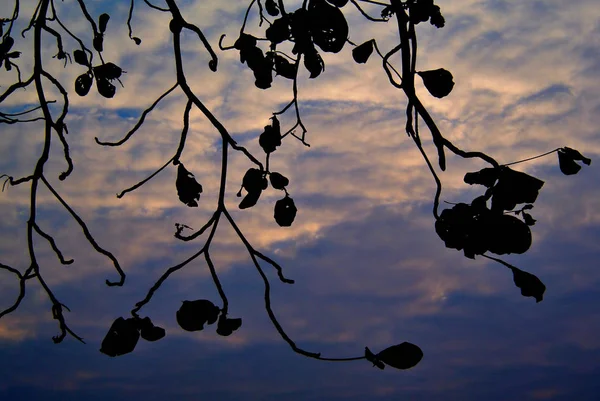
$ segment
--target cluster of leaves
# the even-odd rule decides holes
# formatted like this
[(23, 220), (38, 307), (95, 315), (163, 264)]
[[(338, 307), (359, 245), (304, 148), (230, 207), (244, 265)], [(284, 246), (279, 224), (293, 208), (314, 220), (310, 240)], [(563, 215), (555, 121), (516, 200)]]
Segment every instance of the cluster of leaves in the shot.
[[(343, 47), (347, 40), (348, 34), (348, 24), (340, 8), (346, 4), (348, 0), (309, 0), (306, 6), (289, 13), (282, 11), (274, 1), (268, 1), (265, 5), (267, 12), (272, 16), (278, 16), (266, 30), (266, 38), (270, 43), (270, 50), (265, 54), (257, 45), (257, 38), (253, 36), (242, 32), (233, 47), (240, 51), (240, 61), (247, 64), (253, 71), (256, 79), (255, 84), (258, 88), (265, 89), (270, 88), (273, 78), (273, 72), (288, 79), (295, 79), (297, 72), (297, 60), (277, 50), (277, 46), (282, 43), (288, 41), (293, 43), (292, 53), (298, 57), (304, 56), (304, 65), (310, 74), (310, 78), (316, 78), (322, 73), (325, 67), (322, 57), (315, 46), (319, 47), (323, 52), (338, 53)], [(293, 65), (289, 60), (294, 61)]]
[(112, 357), (123, 355), (132, 352), (137, 344), (140, 336), (146, 341), (153, 342), (162, 339), (166, 333), (164, 329), (153, 324), (150, 318), (146, 317), (142, 319), (134, 317), (126, 319), (119, 317), (114, 321), (102, 342), (100, 352)]
[[(11, 71), (14, 64), (10, 59), (15, 59), (20, 58), (21, 52), (17, 51), (11, 51), (14, 44), (14, 39), (10, 36), (7, 35), (2, 38), (3, 39), (0, 45), (0, 67), (4, 66), (7, 71)], [(1, 30), (0, 33), (1, 36)]]
[(213, 324), (217, 321), (217, 334), (224, 336), (228, 336), (241, 327), (242, 323), (242, 318), (228, 318), (223, 310), (220, 309), (208, 300), (203, 299), (191, 301), (183, 301), (181, 306), (176, 315), (177, 321), (180, 327), (185, 330), (192, 332), (204, 330), (204, 324)]
[[(89, 92), (95, 77), (97, 90), (99, 94), (106, 98), (112, 98), (115, 94), (116, 88), (110, 81), (117, 80), (122, 85), (119, 79), (124, 72), (120, 67), (111, 62), (101, 64), (96, 66), (92, 66), (91, 61), (84, 50), (77, 49), (73, 53), (73, 57), (76, 63), (88, 68), (88, 71), (78, 76), (75, 81), (75, 91), (80, 96), (86, 96)], [(94, 33), (93, 45), (95, 50), (99, 52), (103, 52), (103, 45), (104, 33), (106, 29), (109, 18), (109, 14), (103, 14), (99, 17), (98, 32)]]

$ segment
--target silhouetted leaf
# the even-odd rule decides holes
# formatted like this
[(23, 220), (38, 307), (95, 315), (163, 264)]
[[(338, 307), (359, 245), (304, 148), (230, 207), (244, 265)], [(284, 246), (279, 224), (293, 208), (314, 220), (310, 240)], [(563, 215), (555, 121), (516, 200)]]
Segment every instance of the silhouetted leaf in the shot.
[(120, 67), (111, 62), (109, 62), (93, 67), (93, 71), (97, 78), (101, 78), (111, 80), (118, 79), (122, 75), (123, 71)]
[(544, 182), (525, 173), (516, 171), (506, 167), (501, 167), (499, 173), (497, 182), (493, 189), (492, 204), (491, 210), (511, 210), (515, 208), (517, 204), (524, 203), (534, 203)]
[(439, 6), (435, 5), (430, 10), (430, 23), (438, 28), (441, 28), (445, 26), (445, 18), (442, 16), (441, 11)]
[(309, 78), (315, 78), (319, 76), (323, 72), (325, 67), (322, 59), (318, 52), (313, 48), (312, 50), (305, 53), (304, 56), (304, 65), (306, 69), (310, 72)]
[(234, 44), (234, 48), (238, 50), (242, 50), (247, 48), (256, 47), (257, 41), (255, 37), (251, 35), (243, 33), (241, 33), (239, 37)]
[(73, 52), (73, 55), (76, 62), (81, 65), (85, 66), (90, 67), (90, 63), (84, 51), (83, 51), (79, 49)]
[(259, 199), (262, 192), (263, 191), (255, 191), (253, 192), (249, 192), (240, 203), (239, 206), (240, 209), (244, 209), (252, 207), (256, 204)]
[(279, 10), (277, 5), (275, 1), (273, 0), (266, 0), (265, 3), (265, 8), (268, 14), (272, 16), (276, 16), (279, 15)]
[(278, 44), (283, 42), (287, 40), (290, 36), (290, 29), (287, 17), (282, 17), (273, 21), (271, 25), (266, 31), (266, 38), (274, 44)]
[(141, 330), (141, 336), (144, 340), (152, 342), (157, 341), (165, 337), (166, 334), (165, 329), (157, 326), (152, 326), (152, 327), (144, 329)]
[(277, 172), (271, 172), (270, 175), (270, 181), (273, 188), (280, 190), (284, 190), (285, 188), (289, 183), (289, 179)]
[(242, 318), (232, 318), (234, 319), (226, 318), (223, 314), (219, 318), (217, 329), (217, 334), (224, 336), (228, 336), (241, 327), (242, 323)]
[(399, 369), (409, 369), (417, 365), (423, 357), (423, 352), (419, 347), (411, 343), (403, 342), (404, 343), (387, 348), (376, 355), (377, 359), (392, 367)]
[(294, 45), (292, 49), (292, 54), (303, 54), (314, 48), (311, 36), (309, 29), (310, 25), (310, 20), (307, 9), (299, 8), (294, 13), (288, 14), (290, 19), (289, 24), (290, 22), (291, 33), (294, 40)]
[(349, 0), (327, 0), (328, 2), (337, 7), (340, 8), (346, 5), (348, 1)]
[(532, 241), (531, 232), (528, 226), (521, 220), (513, 216), (502, 214), (499, 215), (493, 214), (486, 220), (487, 242), (487, 246), (489, 251), (500, 255), (512, 253), (521, 254), (527, 251), (531, 245)]
[(181, 162), (178, 167), (176, 182), (177, 193), (180, 201), (190, 207), (198, 207), (198, 201), (203, 190), (202, 185), (195, 180), (194, 175), (185, 169), (184, 165)]
[(82, 74), (76, 78), (75, 83), (75, 89), (76, 93), (80, 96), (85, 96), (88, 94), (93, 82), (93, 75), (89, 72)]
[(134, 44), (139, 45), (143, 42), (142, 41), (139, 37), (132, 37), (132, 40), (136, 43)]
[(296, 65), (291, 63), (284, 57), (275, 53), (273, 56), (275, 69), (276, 73), (281, 76), (288, 79), (294, 79), (296, 76)]
[(126, 354), (133, 351), (140, 337), (135, 319), (131, 318), (125, 320), (121, 317), (120, 317), (114, 321), (102, 342), (100, 352), (112, 357)]
[(591, 164), (591, 159), (585, 157), (578, 151), (574, 149), (567, 147), (563, 147), (558, 150), (559, 166), (564, 175), (572, 175), (577, 173), (581, 169), (580, 165), (575, 162), (577, 161), (582, 161), (584, 164), (589, 165)]
[(360, 63), (366, 63), (373, 51), (374, 45), (374, 39), (367, 41), (360, 45), (356, 47), (352, 50), (352, 55), (355, 62)]
[(98, 92), (104, 97), (107, 98), (113, 98), (116, 91), (116, 87), (105, 78), (100, 78), (96, 75), (96, 83)]
[(310, 25), (310, 32), (312, 35), (314, 44), (320, 47), (323, 51), (327, 52), (338, 53), (343, 47), (346, 42), (348, 35), (348, 24), (341, 10), (336, 7), (331, 5), (324, 0), (311, 0), (308, 5), (308, 9)]
[(104, 33), (106, 30), (108, 22), (110, 18), (110, 17), (108, 14), (104, 13), (99, 16), (99, 21), (98, 28), (100, 33)]
[(264, 127), (264, 131), (259, 137), (259, 144), (266, 153), (271, 153), (275, 151), (278, 146), (281, 146), (281, 135), (279, 122), (276, 117), (272, 117), (272, 125)]
[(260, 192), (268, 187), (268, 182), (265, 176), (265, 172), (261, 170), (254, 168), (249, 168), (243, 177), (242, 186), (247, 192)]
[(432, 96), (439, 98), (442, 98), (448, 95), (452, 90), (454, 86), (453, 78), (452, 74), (448, 71), (442, 68), (441, 69), (417, 72), (421, 77), (425, 86)]
[(101, 52), (103, 51), (103, 38), (104, 40), (103, 34), (98, 34), (94, 36), (93, 41), (93, 46), (96, 51)]
[(203, 329), (205, 323), (212, 324), (216, 321), (221, 310), (209, 300), (196, 300), (194, 301), (183, 301), (181, 306), (176, 314), (177, 322), (181, 328), (187, 331), (198, 331)]
[(496, 168), (485, 168), (479, 171), (466, 173), (464, 177), (464, 182), (471, 185), (476, 184), (482, 185), (488, 187), (492, 187), (498, 178), (500, 170)]
[(0, 43), (0, 59), (3, 59), (10, 50), (14, 44), (14, 39), (10, 36), (8, 36), (3, 39), (2, 43)]
[(539, 278), (534, 275), (527, 272), (521, 270), (513, 266), (511, 269), (513, 273), (513, 279), (516, 286), (521, 289), (521, 295), (528, 297), (534, 297), (537, 303), (541, 302), (546, 288)]
[(275, 205), (274, 212), (274, 217), (279, 226), (285, 227), (289, 227), (293, 222), (297, 213), (297, 209), (294, 203), (293, 199), (286, 195), (285, 197), (277, 201)]

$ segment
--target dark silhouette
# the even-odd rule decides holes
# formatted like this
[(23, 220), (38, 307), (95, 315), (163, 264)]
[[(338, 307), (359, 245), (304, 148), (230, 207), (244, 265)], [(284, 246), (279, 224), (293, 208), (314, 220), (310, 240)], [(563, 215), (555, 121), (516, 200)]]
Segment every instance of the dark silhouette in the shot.
[[(369, 0), (305, 0), (300, 8), (289, 11), (282, 0), (251, 0), (238, 36), (232, 46), (223, 45), (225, 34), (219, 39), (219, 49), (238, 51), (242, 63), (253, 71), (256, 87), (267, 90), (275, 79), (293, 80), (292, 100), (280, 110), (274, 112), (258, 140), (264, 152), (264, 161), (240, 146), (188, 85), (183, 67), (180, 44), (182, 31), (188, 30), (197, 35), (210, 56), (209, 69), (217, 73), (219, 59), (199, 27), (184, 19), (175, 0), (167, 0), (164, 8), (144, 0), (148, 7), (171, 14), (170, 29), (173, 41), (173, 58), (176, 72), (175, 83), (144, 110), (135, 126), (119, 141), (109, 142), (96, 138), (100, 146), (120, 146), (132, 137), (143, 124), (146, 116), (166, 97), (178, 89), (187, 97), (179, 146), (171, 158), (151, 176), (117, 194), (119, 198), (143, 185), (170, 165), (177, 166), (176, 191), (182, 203), (195, 208), (201, 200), (202, 186), (180, 160), (190, 125), (189, 118), (192, 107), (199, 109), (220, 134), (222, 143), (220, 190), (217, 209), (200, 230), (188, 234), (186, 224), (176, 224), (175, 238), (189, 242), (210, 229), (207, 239), (198, 251), (180, 263), (167, 269), (131, 311), (132, 317), (115, 319), (102, 343), (100, 352), (113, 357), (133, 351), (140, 337), (147, 341), (158, 341), (166, 335), (165, 330), (138, 314), (168, 277), (199, 257), (205, 258), (221, 300), (221, 307), (205, 299), (184, 301), (176, 316), (181, 329), (200, 332), (207, 325), (217, 325), (216, 332), (223, 336), (231, 335), (242, 327), (242, 318), (228, 318), (228, 300), (210, 256), (210, 247), (219, 223), (223, 218), (231, 225), (244, 245), (264, 283), (265, 309), (275, 328), (294, 351), (305, 356), (326, 361), (347, 361), (365, 359), (382, 369), (387, 365), (399, 369), (410, 369), (422, 359), (423, 353), (418, 346), (405, 342), (374, 354), (367, 348), (358, 356), (346, 358), (328, 358), (301, 348), (291, 339), (278, 322), (270, 302), (270, 284), (261, 265), (272, 265), (283, 283), (292, 284), (279, 264), (253, 247), (225, 207), (225, 186), (230, 149), (240, 152), (254, 165), (241, 178), (239, 209), (251, 208), (259, 202), (261, 194), (269, 186), (284, 193), (274, 206), (274, 218), (281, 227), (292, 226), (298, 209), (288, 190), (291, 182), (283, 174), (269, 169), (269, 160), (289, 135), (309, 146), (299, 109), (297, 75), (303, 66), (313, 78), (318, 78), (327, 69), (323, 53), (337, 53), (347, 44), (354, 46), (351, 57), (361, 65), (376, 53), (382, 60), (383, 69), (391, 85), (402, 90), (408, 99), (405, 131), (419, 150), (437, 185), (433, 200), (435, 230), (447, 247), (462, 251), (467, 258), (484, 257), (498, 262), (512, 271), (515, 284), (524, 296), (542, 301), (545, 287), (537, 277), (490, 255), (521, 254), (528, 250), (532, 240), (530, 228), (536, 221), (530, 214), (544, 181), (507, 167), (512, 165), (557, 152), (561, 171), (568, 176), (581, 170), (578, 161), (588, 165), (591, 161), (572, 148), (564, 147), (527, 159), (502, 165), (486, 153), (463, 150), (444, 137), (415, 91), (415, 75), (420, 76), (427, 90), (436, 98), (446, 97), (454, 87), (453, 75), (443, 68), (427, 71), (416, 71), (417, 47), (416, 24), (428, 22), (436, 28), (444, 28), (445, 21), (440, 8), (430, 0), (389, 0), (389, 3)], [(9, 73), (15, 68), (17, 81), (0, 94), (0, 105), (15, 92), (29, 87), (37, 93), (40, 105), (14, 114), (0, 112), (0, 123), (11, 124), (43, 120), (45, 125), (43, 150), (30, 176), (17, 178), (7, 176), (2, 188), (28, 183), (31, 187), (30, 216), (27, 225), (28, 248), (31, 264), (24, 272), (2, 263), (0, 267), (16, 275), (21, 290), (14, 304), (1, 312), (0, 317), (16, 310), (25, 295), (27, 281), (36, 279), (50, 299), (52, 315), (59, 323), (59, 334), (52, 339), (59, 344), (68, 334), (83, 342), (67, 325), (63, 312), (67, 307), (59, 301), (40, 273), (34, 242), (36, 234), (47, 240), (62, 264), (71, 264), (73, 260), (65, 258), (51, 235), (43, 231), (36, 222), (36, 205), (39, 185), (47, 187), (56, 199), (73, 217), (94, 249), (111, 260), (118, 274), (117, 281), (105, 281), (108, 286), (123, 286), (126, 276), (115, 257), (97, 243), (85, 223), (53, 187), (43, 170), (50, 157), (50, 139), (54, 133), (59, 138), (68, 168), (57, 177), (63, 181), (74, 171), (66, 136), (69, 93), (65, 86), (45, 70), (42, 55), (42, 38), (53, 38), (57, 49), (55, 58), (66, 66), (74, 62), (85, 69), (72, 84), (77, 95), (86, 97), (95, 82), (98, 93), (108, 99), (118, 95), (114, 81), (120, 82), (124, 72), (119, 66), (103, 59), (104, 35), (111, 19), (107, 13), (93, 18), (87, 10), (85, 0), (77, 0), (82, 15), (90, 25), (93, 50), (85, 46), (88, 39), (74, 36), (62, 22), (54, 7), (54, 0), (39, 0), (36, 10), (23, 34), (34, 35), (32, 75), (23, 79), (18, 64), (20, 52), (14, 49), (13, 24), (19, 17), (19, 0), (15, 0), (14, 15), (0, 20), (0, 64)], [(460, 203), (439, 212), (442, 183), (421, 143), (419, 118), (425, 123), (437, 150), (437, 163), (442, 171), (447, 170), (446, 150), (463, 158), (478, 158), (491, 166), (465, 175), (464, 183), (486, 187), (470, 204)], [(371, 23), (395, 22), (399, 43), (388, 52), (382, 52), (373, 38), (357, 45), (348, 41), (349, 27), (344, 14), (344, 7), (354, 7)], [(248, 15), (254, 10), (264, 25), (264, 37), (255, 37), (245, 32)], [(290, 110), (295, 113), (296, 123), (288, 129), (282, 128), (277, 117)], [(131, 0), (128, 19), (129, 37), (139, 46), (143, 40), (133, 35), (131, 24), (135, 0)], [(62, 35), (68, 35), (79, 43), (79, 49), (63, 49)], [(381, 7), (380, 16), (372, 17), (361, 6), (361, 2)], [(57, 101), (47, 99), (46, 91), (49, 84), (58, 90), (63, 98)], [(399, 71), (388, 60), (399, 51), (402, 58)], [(63, 107), (57, 116), (47, 105), (57, 102)], [(291, 45), (291, 55), (277, 48), (285, 41)]]

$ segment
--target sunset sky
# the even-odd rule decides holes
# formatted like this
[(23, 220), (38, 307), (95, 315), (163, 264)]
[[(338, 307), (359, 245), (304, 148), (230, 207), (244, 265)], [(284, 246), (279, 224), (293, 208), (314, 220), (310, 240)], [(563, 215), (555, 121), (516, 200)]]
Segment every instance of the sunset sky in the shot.
[[(126, 71), (113, 99), (104, 99), (93, 86), (86, 98), (74, 93), (74, 80), (87, 69), (74, 63), (64, 68), (51, 35), (44, 35), (44, 67), (69, 90), (68, 138), (75, 170), (66, 181), (57, 180), (66, 165), (56, 136), (44, 175), (86, 223), (98, 244), (116, 256), (128, 277), (123, 287), (107, 287), (104, 281), (118, 278), (111, 261), (93, 249), (76, 222), (44, 186), (39, 189), (37, 223), (75, 263), (62, 266), (46, 240), (38, 236), (34, 243), (41, 274), (58, 299), (72, 310), (64, 314), (69, 327), (86, 340), (85, 345), (68, 336), (60, 345), (51, 341), (59, 332), (47, 294), (35, 280), (27, 280), (27, 293), (18, 310), (0, 320), (0, 400), (295, 400), (486, 400), (598, 400), (600, 396), (600, 192), (598, 166), (600, 151), (600, 9), (597, 1), (436, 0), (447, 22), (441, 30), (426, 23), (418, 24), (418, 71), (446, 68), (456, 83), (450, 95), (442, 99), (431, 97), (417, 76), (417, 93), (445, 136), (462, 149), (484, 151), (505, 164), (568, 145), (594, 160), (574, 177), (561, 174), (556, 154), (513, 166), (546, 182), (534, 206), (533, 244), (527, 253), (502, 257), (506, 261), (539, 277), (547, 287), (542, 303), (521, 295), (508, 268), (478, 256), (474, 261), (447, 247), (435, 232), (432, 212), (435, 183), (414, 142), (404, 133), (406, 96), (390, 84), (376, 53), (364, 65), (353, 62), (349, 43), (338, 54), (322, 53), (326, 70), (315, 80), (301, 67), (297, 97), (309, 147), (289, 135), (271, 157), (270, 168), (291, 179), (287, 188), (299, 211), (291, 227), (278, 227), (272, 209), (282, 193), (269, 187), (253, 209), (239, 210), (237, 193), (245, 171), (253, 166), (243, 154), (230, 149), (226, 205), (253, 247), (277, 261), (295, 285), (281, 283), (271, 265), (261, 264), (270, 281), (273, 310), (288, 335), (305, 350), (333, 358), (363, 356), (365, 346), (376, 352), (408, 340), (424, 351), (424, 358), (413, 370), (377, 369), (365, 360), (343, 363), (317, 361), (294, 353), (271, 324), (264, 306), (264, 284), (241, 240), (222, 217), (210, 253), (230, 303), (229, 317), (242, 318), (242, 327), (228, 338), (217, 335), (213, 325), (200, 332), (185, 332), (176, 324), (175, 313), (183, 300), (206, 299), (221, 304), (203, 256), (171, 276), (140, 313), (167, 330), (166, 338), (154, 343), (140, 341), (133, 353), (110, 359), (98, 349), (112, 322), (132, 309), (165, 270), (190, 257), (204, 245), (206, 235), (185, 243), (173, 237), (176, 222), (200, 229), (213, 214), (219, 195), (221, 136), (197, 108), (192, 111), (188, 139), (181, 161), (204, 187), (198, 208), (189, 208), (179, 201), (175, 184), (177, 168), (171, 165), (142, 187), (118, 200), (115, 194), (149, 176), (174, 156), (179, 140), (187, 97), (177, 88), (148, 115), (142, 128), (121, 147), (101, 147), (93, 140), (116, 141), (124, 137), (147, 107), (176, 82), (169, 17), (137, 0), (132, 22), (133, 34), (143, 40), (139, 47), (129, 39), (126, 23), (129, 1), (85, 1), (92, 16), (110, 13), (103, 57)], [(224, 45), (231, 46), (237, 38), (249, 1), (185, 1), (178, 2), (185, 19), (201, 28), (220, 59), (217, 73), (208, 69), (209, 56), (196, 35), (188, 31), (183, 35), (184, 68), (189, 85), (238, 143), (264, 162), (258, 139), (272, 114), (292, 100), (292, 81), (277, 76), (269, 90), (256, 89), (252, 72), (239, 58), (238, 50), (219, 51), (218, 38), (225, 33)], [(0, 262), (25, 272), (29, 265), (27, 239), (30, 187), (26, 183), (0, 192)], [(19, 177), (31, 174), (43, 145), (43, 122), (0, 125), (0, 174)], [(481, 161), (465, 161), (448, 153), (448, 169), (439, 173), (443, 186), (441, 210), (485, 192), (462, 182), (465, 173), (486, 167)], [(342, 8), (350, 25), (349, 39), (357, 45), (373, 38), (384, 53), (399, 43), (396, 22), (369, 23), (350, 2)], [(20, 18), (13, 29), (14, 49), (24, 52), (17, 61), (24, 77), (31, 75), (33, 30), (21, 37), (38, 1), (29, 0), (20, 3)], [(59, 18), (91, 48), (92, 32), (75, 0), (55, 1)], [(0, 310), (11, 306), (20, 288), (15, 275), (0, 269)], [(36, 91), (32, 88), (16, 93), (0, 105), (0, 112), (13, 112), (37, 105)], [(263, 37), (255, 5), (246, 26), (246, 32)], [(423, 121), (420, 135), (436, 168), (436, 151)], [(58, 114), (61, 96), (45, 82), (53, 113)], [(16, 73), (1, 70), (0, 93), (16, 80)], [(0, 19), (12, 16), (13, 0), (0, 4)], [(292, 108), (280, 119), (284, 130), (295, 124)], [(65, 51), (73, 52), (77, 43), (64, 35)], [(365, 10), (377, 17), (382, 7), (365, 4)], [(289, 11), (296, 9), (302, 1), (284, 1)], [(399, 56), (390, 60), (400, 69)]]

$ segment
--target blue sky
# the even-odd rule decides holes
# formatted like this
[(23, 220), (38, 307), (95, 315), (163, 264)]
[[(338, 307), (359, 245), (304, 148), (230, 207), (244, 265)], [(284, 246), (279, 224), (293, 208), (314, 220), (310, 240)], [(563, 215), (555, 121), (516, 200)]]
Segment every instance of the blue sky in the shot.
[[(114, 99), (106, 100), (93, 90), (84, 99), (70, 92), (69, 138), (76, 171), (63, 183), (56, 178), (64, 168), (60, 146), (54, 146), (46, 171), (49, 179), (86, 222), (100, 245), (116, 255), (128, 276), (124, 288), (108, 288), (103, 280), (117, 277), (110, 261), (93, 251), (76, 224), (46, 190), (39, 193), (38, 223), (76, 263), (62, 267), (45, 241), (34, 243), (45, 279), (59, 299), (72, 310), (65, 315), (71, 328), (86, 339), (86, 346), (70, 338), (55, 346), (50, 338), (58, 332), (46, 294), (31, 281), (20, 309), (0, 321), (0, 400), (150, 399), (206, 400), (597, 400), (600, 395), (600, 325), (599, 304), (600, 175), (595, 165), (599, 155), (600, 13), (595, 0), (530, 2), (474, 0), (438, 0), (448, 26), (439, 31), (427, 24), (419, 24), (419, 70), (447, 68), (457, 82), (452, 93), (442, 100), (431, 97), (419, 82), (417, 92), (447, 138), (463, 148), (486, 151), (504, 164), (566, 145), (578, 149), (594, 161), (574, 177), (561, 175), (556, 154), (514, 167), (546, 181), (534, 207), (533, 247), (525, 254), (506, 257), (507, 261), (538, 276), (548, 286), (542, 303), (521, 296), (508, 269), (479, 257), (475, 262), (446, 247), (435, 233), (431, 206), (435, 185), (418, 152), (404, 132), (406, 98), (390, 85), (375, 56), (365, 66), (353, 63), (349, 46), (336, 55), (325, 55), (326, 71), (317, 79), (299, 78), (299, 102), (310, 148), (288, 137), (271, 159), (271, 167), (290, 178), (289, 189), (299, 213), (291, 228), (280, 228), (273, 220), (273, 203), (282, 196), (270, 188), (252, 210), (238, 210), (236, 193), (249, 163), (241, 154), (231, 154), (226, 203), (252, 245), (281, 263), (286, 275), (297, 281), (292, 286), (281, 283), (270, 266), (263, 265), (272, 285), (273, 309), (288, 334), (302, 348), (333, 357), (362, 355), (365, 345), (375, 351), (406, 341), (420, 345), (426, 355), (418, 366), (408, 371), (374, 369), (368, 362), (326, 363), (296, 355), (281, 339), (267, 317), (263, 303), (263, 283), (236, 234), (222, 220), (211, 253), (230, 302), (230, 316), (243, 318), (242, 328), (228, 338), (219, 337), (212, 328), (196, 334), (180, 330), (174, 316), (183, 299), (219, 299), (202, 257), (169, 279), (141, 313), (166, 329), (167, 337), (156, 343), (139, 343), (134, 353), (111, 359), (97, 350), (113, 319), (125, 315), (164, 271), (200, 249), (204, 240), (182, 243), (173, 237), (175, 222), (199, 229), (215, 210), (219, 180), (219, 135), (199, 111), (192, 111), (190, 133), (182, 161), (204, 187), (199, 208), (187, 208), (177, 199), (173, 166), (136, 191), (117, 200), (115, 194), (149, 175), (168, 160), (177, 148), (185, 100), (180, 92), (171, 93), (149, 117), (141, 130), (121, 148), (100, 148), (93, 139), (118, 140), (132, 127), (141, 111), (175, 82), (168, 17), (139, 3), (133, 21), (134, 34), (143, 40), (139, 48), (127, 38), (126, 15), (126, 3), (90, 2), (91, 14), (111, 13), (104, 57), (127, 71)], [(219, 52), (219, 72), (207, 70), (208, 55), (190, 34), (184, 40), (186, 74), (193, 89), (241, 144), (262, 157), (257, 138), (274, 110), (281, 109), (292, 97), (291, 82), (278, 78), (267, 92), (254, 88), (254, 77), (235, 52)], [(26, 242), (28, 188), (22, 185), (0, 193), (0, 262), (25, 270), (28, 265)], [(41, 124), (1, 126), (0, 173), (21, 176), (31, 172), (42, 144)], [(247, 2), (186, 2), (181, 6), (185, 17), (202, 28), (215, 48), (222, 33), (228, 45), (235, 41)], [(366, 23), (350, 4), (343, 8), (350, 23), (350, 39), (357, 44), (375, 37), (381, 49), (390, 49), (398, 42), (392, 25)], [(464, 173), (482, 168), (483, 164), (449, 157), (442, 200), (468, 203), (478, 191), (462, 183)], [(69, 89), (84, 67), (61, 65), (50, 57), (56, 52), (49, 37), (44, 37), (47, 68)], [(56, 6), (73, 31), (91, 40), (90, 33), (72, 0)], [(10, 306), (19, 290), (13, 276), (0, 270), (0, 307)], [(8, 112), (35, 102), (34, 90), (11, 96), (0, 109)], [(26, 50), (19, 62), (25, 76), (32, 66)], [(0, 86), (10, 85), (15, 76), (1, 71)], [(22, 17), (31, 16), (33, 1), (22, 2)], [(248, 23), (249, 32), (260, 33), (255, 15)], [(27, 49), (31, 33), (15, 45)], [(2, 4), (0, 16), (8, 16), (11, 5)], [(281, 125), (293, 125), (293, 116), (285, 115)]]

